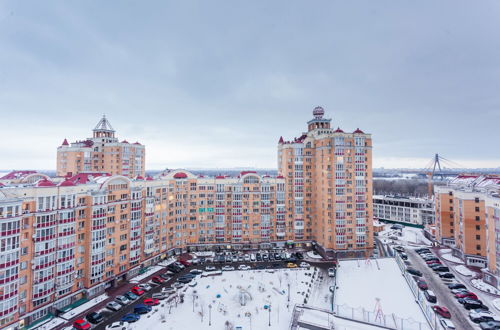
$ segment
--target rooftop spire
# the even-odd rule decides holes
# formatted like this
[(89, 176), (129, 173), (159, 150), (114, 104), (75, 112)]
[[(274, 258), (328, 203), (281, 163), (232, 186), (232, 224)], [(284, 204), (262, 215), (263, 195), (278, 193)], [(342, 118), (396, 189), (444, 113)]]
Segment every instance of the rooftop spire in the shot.
[(103, 114), (103, 116), (94, 129), (94, 131), (99, 130), (114, 131), (113, 127), (111, 125), (107, 119), (105, 114)]
[(107, 119), (104, 113), (102, 118), (98, 123), (93, 130), (94, 134), (93, 133), (94, 137), (113, 137), (114, 139), (114, 134), (115, 132), (113, 128)]

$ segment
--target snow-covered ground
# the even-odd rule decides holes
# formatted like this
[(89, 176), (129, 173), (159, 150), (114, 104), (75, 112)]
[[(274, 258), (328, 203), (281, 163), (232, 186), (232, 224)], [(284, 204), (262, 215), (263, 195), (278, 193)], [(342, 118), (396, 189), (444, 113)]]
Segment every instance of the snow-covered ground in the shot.
[(68, 322), (67, 321), (61, 318), (56, 317), (45, 323), (37, 327), (36, 326), (36, 330), (50, 330), (55, 328), (66, 322)]
[[(261, 329), (286, 330), (290, 328), (294, 306), (306, 303), (314, 308), (318, 308), (325, 311), (308, 310), (299, 316), (301, 322), (310, 322), (324, 326), (334, 324), (336, 329), (369, 330), (375, 330), (380, 328), (369, 325), (338, 318), (327, 312), (331, 310), (331, 294), (329, 288), (334, 280), (327, 275), (327, 271), (312, 267), (308, 269), (290, 269), (235, 271), (224, 272), (218, 276), (200, 277), (196, 279), (197, 285), (193, 287), (184, 287), (175, 295), (153, 308), (153, 312), (142, 316), (139, 321), (130, 325), (128, 329), (163, 329), (168, 330), (188, 328), (200, 330), (217, 329)], [(349, 295), (359, 295), (359, 290), (353, 289)], [(401, 294), (395, 290), (393, 294), (395, 300)], [(364, 273), (365, 269), (356, 269), (360, 273)], [(182, 304), (179, 295), (184, 295)]]
[(309, 251), (306, 253), (307, 257), (308, 257), (312, 259), (322, 259), (322, 256), (316, 253), (316, 255), (313, 251)]
[(460, 259), (450, 254), (446, 253), (445, 254), (441, 254), (441, 257), (446, 260), (455, 263), (460, 264), (464, 264), (464, 262)]
[(475, 273), (467, 268), (467, 267), (463, 265), (459, 265), (454, 267), (457, 272), (465, 276), (471, 276), (475, 275)]
[[(399, 245), (431, 245), (431, 243), (424, 235), (422, 229), (411, 227), (405, 227), (401, 230), (394, 230), (390, 228), (393, 224), (386, 224), (383, 231), (379, 232), (378, 236), (382, 243), (386, 243), (393, 242)], [(391, 237), (398, 238), (393, 240)]]
[(471, 282), (472, 286), (480, 290), (494, 294), (498, 295), (500, 292), (494, 287), (482, 281), (482, 279), (472, 279)]
[(409, 319), (423, 323), (427, 322), (423, 313), (416, 303), (413, 295), (404, 278), (402, 277), (401, 272), (395, 260), (391, 258), (371, 260), (368, 262), (361, 260), (356, 260), (340, 261), (340, 266), (337, 271), (337, 281), (336, 304), (341, 305), (346, 305), (352, 308), (361, 308), (365, 311), (371, 311), (378, 310), (377, 305), (377, 298), (379, 302), (380, 310), (385, 314), (395, 314), (398, 318)]
[(59, 315), (59, 317), (63, 319), (68, 320), (88, 310), (94, 306), (107, 299), (108, 298), (108, 294), (103, 294), (99, 296), (98, 296), (83, 304), (63, 314)]

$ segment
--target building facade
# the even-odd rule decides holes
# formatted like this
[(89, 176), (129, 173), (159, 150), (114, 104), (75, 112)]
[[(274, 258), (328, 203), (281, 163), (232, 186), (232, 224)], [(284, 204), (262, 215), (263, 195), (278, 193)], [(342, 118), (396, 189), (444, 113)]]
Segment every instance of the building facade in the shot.
[(371, 136), (358, 129), (351, 133), (345, 132), (339, 128), (335, 130), (330, 127), (331, 119), (323, 118), (324, 110), (320, 107), (313, 109), (313, 119), (307, 123), (307, 132), (290, 141), (278, 140), (278, 172), (286, 179), (286, 220), (283, 226), (285, 230), (285, 237), (298, 239), (313, 240), (327, 253), (339, 256), (349, 252), (371, 253), (373, 246), (372, 209), (372, 143)]
[(57, 175), (62, 177), (75, 175), (82, 172), (89, 173), (93, 172), (98, 173), (102, 172), (109, 173), (113, 175), (122, 175), (132, 178), (145, 175), (145, 146), (137, 142), (132, 144), (125, 140), (120, 142), (115, 136), (115, 131), (104, 115), (93, 130), (93, 137), (71, 143), (71, 145), (65, 138), (63, 142), (57, 149)]
[(386, 222), (395, 223), (422, 228), (427, 224), (434, 224), (435, 218), (435, 210), (433, 201), (429, 199), (409, 197), (377, 195), (373, 197), (373, 212), (374, 218)]
[(484, 279), (497, 286), (496, 254), (500, 252), (497, 248), (499, 245), (497, 241), (498, 212), (498, 194), (500, 190), (500, 176), (485, 175), (460, 175), (453, 179), (445, 186), (435, 186), (436, 208), (436, 238), (440, 243), (451, 247), (453, 255), (462, 259), (468, 265), (486, 268)]
[(330, 120), (323, 118), (323, 109), (315, 108), (314, 119), (308, 122), (308, 131), (295, 141), (285, 142), (281, 137), (278, 149), (279, 174), (275, 177), (258, 175), (251, 171), (242, 172), (236, 177), (223, 176), (209, 177), (198, 176), (184, 170), (165, 171), (154, 178), (144, 176), (144, 146), (119, 141), (105, 117), (95, 127), (93, 138), (70, 144), (65, 141), (58, 149), (57, 179), (31, 171), (15, 171), (0, 178), (0, 327), (23, 327), (36, 325), (56, 313), (102, 293), (108, 288), (117, 286), (138, 274), (146, 268), (172, 255), (188, 251), (235, 249), (279, 248), (316, 245), (324, 252), (339, 257), (353, 253), (371, 255), (373, 246), (371, 136), (359, 130), (350, 133), (330, 129)]

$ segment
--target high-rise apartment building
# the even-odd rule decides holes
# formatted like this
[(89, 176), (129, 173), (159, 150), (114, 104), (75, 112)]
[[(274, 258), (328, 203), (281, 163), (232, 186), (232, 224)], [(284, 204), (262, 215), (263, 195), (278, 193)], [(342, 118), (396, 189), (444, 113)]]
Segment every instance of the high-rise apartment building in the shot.
[(316, 107), (313, 111), (313, 119), (307, 122), (307, 131), (291, 141), (285, 141), (281, 137), (278, 144), (278, 170), (286, 181), (286, 219), (282, 224), (286, 239), (313, 240), (323, 248), (326, 252), (341, 256), (349, 252), (371, 252), (373, 244), (372, 218), (373, 214), (372, 201), (372, 144), (371, 135), (357, 129), (353, 132), (345, 132), (339, 128), (335, 129), (330, 128), (331, 120), (324, 118), (324, 108)]
[(79, 173), (100, 173), (105, 172), (114, 175), (122, 175), (132, 178), (145, 175), (145, 147), (138, 142), (130, 143), (126, 140), (120, 141), (115, 136), (115, 131), (104, 115), (93, 130), (93, 137), (71, 143), (71, 145), (65, 138), (63, 142), (57, 149), (57, 176), (72, 176)]
[(497, 253), (500, 253), (500, 241), (498, 233), (500, 228), (499, 221), (500, 210), (499, 206), (500, 176), (488, 175), (459, 175), (444, 186), (435, 186), (434, 190), (436, 201), (436, 238), (440, 243), (451, 247), (453, 255), (463, 260), (468, 265), (480, 267), (484, 273), (483, 280), (499, 288), (499, 272), (497, 268)]
[(236, 177), (223, 176), (209, 177), (198, 176), (184, 170), (165, 171), (154, 178), (144, 176), (144, 146), (118, 141), (110, 124), (104, 116), (95, 129), (92, 138), (69, 145), (66, 140), (58, 150), (58, 177), (54, 178), (32, 171), (15, 171), (0, 178), (0, 327), (32, 325), (51, 317), (57, 311), (103, 293), (106, 288), (117, 286), (135, 276), (144, 268), (172, 255), (194, 250), (281, 248), (315, 244), (326, 252), (335, 252), (338, 258), (349, 252), (370, 252), (373, 245), (372, 230), (372, 196), (371, 137), (358, 129), (352, 133), (330, 129), (330, 119), (323, 119), (323, 109), (316, 108), (307, 132), (291, 142), (280, 141), (278, 149), (279, 175), (272, 177), (247, 170)]

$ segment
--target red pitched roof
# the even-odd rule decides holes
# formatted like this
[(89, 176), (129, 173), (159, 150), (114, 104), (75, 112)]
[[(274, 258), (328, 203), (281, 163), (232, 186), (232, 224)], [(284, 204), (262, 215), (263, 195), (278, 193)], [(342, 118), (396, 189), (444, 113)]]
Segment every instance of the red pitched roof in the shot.
[(173, 177), (176, 179), (183, 179), (187, 178), (187, 174), (183, 172), (180, 172), (176, 173)]
[(20, 178), (30, 174), (38, 173), (35, 171), (29, 170), (25, 170), (23, 171), (13, 171), (7, 174), (0, 178), (2, 180), (11, 180)]
[(135, 142), (134, 145), (141, 145), (141, 143), (137, 142)]
[(223, 179), (226, 177), (222, 175), (219, 175), (214, 178), (219, 179)]
[(75, 175), (68, 179), (76, 185), (77, 184), (85, 184), (89, 182), (90, 182), (90, 176), (92, 176), (94, 178), (102, 176), (110, 176), (110, 174), (108, 173), (103, 172), (99, 173), (87, 173), (83, 172), (76, 175)]
[(282, 136), (281, 136), (279, 140), (279, 144), (283, 144), (284, 142), (284, 140)]
[(65, 138), (63, 142), (62, 143), (63, 146), (69, 146), (69, 144), (66, 138)]
[(258, 172), (254, 171), (243, 171), (239, 174), (242, 176), (246, 175), (247, 174), (255, 174)]
[(75, 186), (75, 184), (70, 180), (68, 179), (64, 181), (59, 184), (58, 186)]
[(357, 134), (364, 134), (364, 132), (358, 128), (352, 133)]
[(334, 132), (335, 133), (344, 133), (344, 131), (338, 127)]
[(280, 179), (284, 179), (284, 176), (280, 175), (279, 174), (276, 178)]
[(148, 181), (150, 181), (154, 180), (151, 176), (147, 176), (146, 179)]
[(136, 180), (144, 180), (144, 177), (143, 177), (139, 175), (139, 176), (136, 177)]
[(46, 179), (42, 179), (38, 181), (36, 185), (38, 187), (52, 187), (56, 185), (52, 182)]
[(124, 141), (121, 141), (121, 143), (125, 143), (128, 144), (130, 143), (126, 140), (122, 140)]

